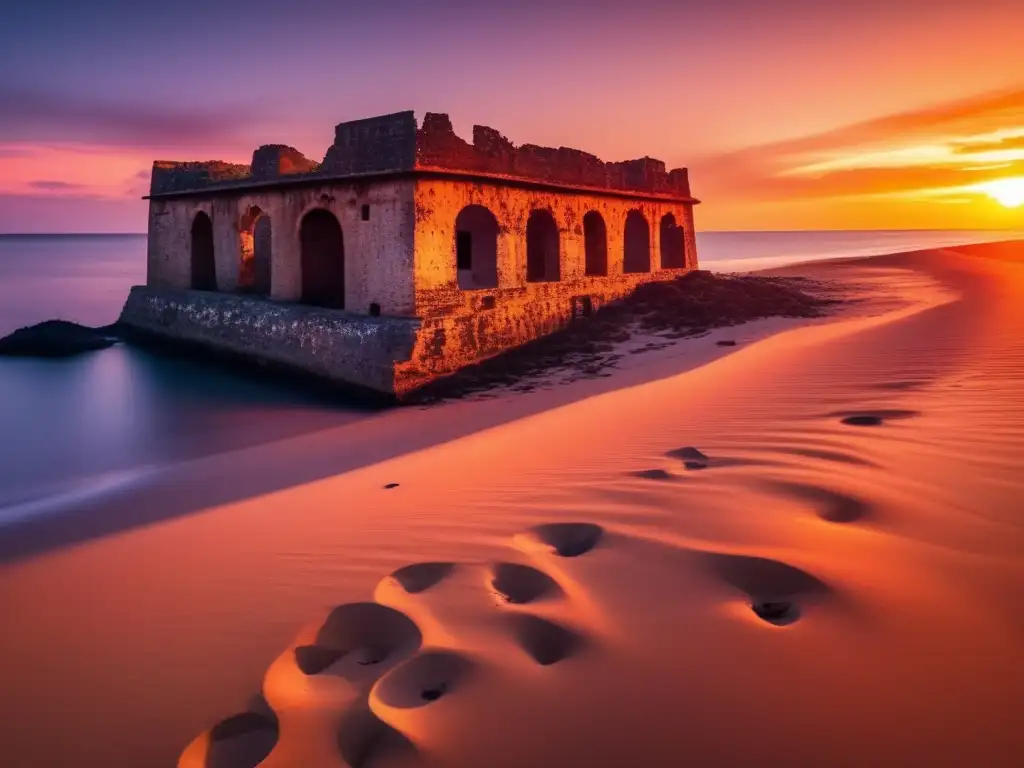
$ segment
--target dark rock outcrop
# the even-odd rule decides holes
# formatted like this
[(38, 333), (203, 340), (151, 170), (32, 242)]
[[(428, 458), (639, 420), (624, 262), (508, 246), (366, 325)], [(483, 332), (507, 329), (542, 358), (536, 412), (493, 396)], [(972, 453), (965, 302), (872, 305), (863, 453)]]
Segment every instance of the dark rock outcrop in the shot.
[(36, 325), (22, 328), (5, 337), (0, 339), (0, 356), (59, 358), (72, 356), (86, 352), (103, 349), (111, 346), (120, 340), (111, 327), (101, 328), (93, 328), (62, 320), (50, 320)]

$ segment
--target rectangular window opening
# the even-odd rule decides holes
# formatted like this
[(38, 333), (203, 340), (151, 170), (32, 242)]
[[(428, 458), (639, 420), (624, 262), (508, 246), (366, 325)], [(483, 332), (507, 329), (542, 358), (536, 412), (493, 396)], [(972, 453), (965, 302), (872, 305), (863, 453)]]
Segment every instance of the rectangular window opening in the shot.
[(361, 217), (363, 221), (368, 221), (370, 217), (370, 206), (367, 204), (363, 204), (361, 210)]
[(458, 270), (472, 270), (472, 233), (468, 231), (457, 231), (456, 235), (457, 267)]

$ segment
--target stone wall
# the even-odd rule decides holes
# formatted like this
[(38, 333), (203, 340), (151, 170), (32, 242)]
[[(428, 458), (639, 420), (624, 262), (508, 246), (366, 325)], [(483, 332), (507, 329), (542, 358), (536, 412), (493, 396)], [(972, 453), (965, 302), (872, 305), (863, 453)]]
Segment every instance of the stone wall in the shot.
[[(692, 205), (675, 200), (641, 200), (597, 194), (571, 194), (492, 182), (423, 178), (402, 180), (249, 190), (233, 195), (214, 195), (151, 200), (149, 284), (151, 290), (188, 289), (191, 276), (190, 241), (191, 223), (199, 210), (213, 221), (218, 293), (186, 292), (201, 298), (175, 299), (176, 320), (166, 325), (164, 333), (234, 351), (242, 350), (280, 362), (281, 355), (297, 366), (289, 351), (272, 351), (275, 344), (288, 348), (287, 335), (256, 335), (256, 349), (240, 336), (251, 334), (256, 322), (236, 319), (264, 307), (270, 324), (283, 313), (310, 310), (318, 319), (324, 311), (287, 305), (301, 297), (301, 252), (299, 229), (303, 214), (314, 208), (327, 209), (340, 221), (345, 243), (346, 314), (367, 316), (373, 303), (384, 317), (419, 317), (422, 321), (406, 356), (396, 360), (387, 391), (399, 394), (462, 366), (556, 330), (582, 311), (584, 303), (592, 308), (624, 296), (640, 283), (670, 278), (696, 266)], [(482, 205), (497, 219), (497, 287), (472, 290), (459, 288), (456, 258), (456, 218), (467, 205)], [(271, 302), (236, 298), (242, 242), (240, 227), (252, 226), (254, 209), (271, 218), (272, 248)], [(527, 219), (534, 209), (549, 211), (559, 231), (559, 281), (527, 282)], [(625, 221), (630, 211), (638, 211), (647, 219), (652, 270), (640, 273), (623, 273)], [(606, 232), (607, 276), (586, 275), (584, 216), (592, 211), (601, 215)], [(670, 213), (684, 229), (685, 267), (661, 269), (661, 218)], [(150, 305), (141, 317), (164, 316), (171, 310)], [(144, 292), (133, 296), (129, 307), (156, 300)], [(203, 331), (195, 307), (202, 308), (209, 326)], [(324, 375), (314, 360), (306, 366), (315, 375)], [(344, 380), (341, 362), (331, 375)], [(211, 330), (217, 323), (225, 324), (219, 336)], [(363, 221), (363, 205), (368, 205), (369, 220)]]
[[(610, 164), (580, 150), (514, 145), (494, 129), (476, 125), (472, 145), (455, 134), (447, 115), (428, 113), (419, 127), (411, 111), (339, 124), (323, 163), (316, 163), (287, 145), (265, 145), (255, 150), (251, 164), (158, 162), (154, 164), (148, 240), (148, 287), (134, 290), (125, 310), (127, 321), (158, 334), (296, 367), (310, 373), (398, 394), (465, 365), (556, 330), (584, 311), (626, 295), (640, 283), (671, 278), (697, 266), (692, 198), (686, 169), (667, 170), (663, 162), (649, 158)], [(339, 221), (344, 241), (345, 313), (289, 304), (302, 299), (301, 219), (314, 208), (327, 210)], [(467, 205), (484, 206), (498, 224), (496, 261), (472, 272), (498, 280), (494, 288), (460, 290), (456, 253), (456, 218)], [(527, 281), (527, 223), (532, 211), (548, 211), (558, 231), (557, 282)], [(255, 251), (255, 222), (269, 216), (271, 249), (270, 302), (237, 296), (243, 255)], [(192, 292), (191, 229), (199, 211), (212, 219), (217, 293)], [(650, 271), (625, 273), (625, 222), (632, 211), (645, 217), (650, 243)], [(589, 213), (600, 214), (606, 232), (607, 274), (587, 275), (584, 218)], [(670, 213), (682, 228), (683, 266), (662, 269), (661, 219)], [(400, 325), (359, 324), (369, 313), (391, 318)], [(402, 328), (401, 343), (377, 328)], [(487, 248), (494, 252), (493, 226)]]
[(139, 286), (132, 289), (119, 321), (132, 329), (170, 342), (195, 346), (226, 355), (274, 365), (326, 380), (389, 394), (396, 393), (395, 362), (409, 359), (417, 335), (419, 322), (403, 318), (372, 318), (300, 305), (278, 304), (248, 297), (165, 288)]
[(324, 173), (338, 175), (394, 172), (412, 170), (416, 155), (417, 129), (414, 113), (407, 111), (388, 115), (341, 123), (336, 126), (334, 142), (328, 149), (322, 167)]
[(458, 137), (447, 114), (427, 113), (417, 135), (416, 154), (416, 167), (467, 171), (486, 174), (535, 179), (546, 183), (687, 197), (690, 193), (687, 168), (668, 171), (664, 162), (647, 157), (623, 162), (604, 162), (592, 154), (565, 147), (554, 148), (526, 144), (518, 147), (494, 129), (484, 126), (474, 126), (472, 145)]
[[(415, 186), (415, 315), (425, 317), (459, 311), (459, 307), (472, 312), (474, 292), (458, 290), (455, 254), (455, 222), (460, 210), (469, 205), (485, 206), (496, 218), (499, 226), (497, 263), (498, 289), (483, 291), (501, 298), (504, 290), (513, 289), (507, 296), (529, 298), (550, 293), (606, 293), (620, 295), (639, 283), (678, 275), (679, 269), (660, 270), (661, 251), (660, 218), (671, 213), (684, 230), (686, 268), (696, 268), (697, 260), (692, 206), (677, 201), (656, 202), (585, 194), (568, 194), (516, 188), (496, 183), (469, 183), (464, 181), (420, 179)], [(531, 210), (544, 209), (551, 213), (559, 229), (561, 281), (554, 283), (526, 283), (526, 224)], [(631, 274), (623, 273), (625, 220), (628, 212), (638, 210), (646, 219), (650, 233), (652, 272)], [(583, 217), (591, 211), (601, 214), (607, 233), (608, 277), (586, 276)]]
[[(218, 290), (229, 293), (237, 290), (242, 259), (240, 230), (243, 220), (252, 222), (252, 207), (258, 208), (272, 222), (271, 298), (293, 302), (301, 297), (301, 265), (300, 226), (303, 215), (317, 207), (332, 212), (341, 225), (344, 240), (346, 309), (357, 314), (369, 314), (371, 304), (378, 305), (382, 314), (394, 316), (414, 315), (413, 269), (414, 185), (410, 179), (370, 183), (327, 184), (307, 187), (276, 187), (243, 191), (233, 195), (201, 195), (150, 200), (147, 284), (156, 287), (190, 288), (191, 282), (191, 226), (196, 213), (203, 210), (213, 220)], [(364, 206), (368, 206), (368, 220), (363, 220)]]
[[(417, 346), (409, 362), (399, 366), (398, 377), (407, 383), (425, 380), (551, 332), (567, 324), (581, 309), (585, 296), (592, 309), (626, 295), (639, 284), (672, 278), (697, 267), (692, 206), (684, 203), (642, 201), (594, 195), (557, 193), (522, 189), (491, 183), (422, 179), (416, 184), (415, 277), (415, 313), (424, 320)], [(455, 220), (466, 205), (480, 205), (491, 211), (499, 223), (497, 255), (498, 287), (468, 291), (459, 289), (455, 250)], [(561, 280), (554, 282), (526, 282), (526, 221), (533, 209), (549, 210), (559, 228)], [(650, 235), (651, 272), (623, 273), (626, 214), (636, 209), (646, 218)], [(608, 276), (586, 276), (583, 217), (593, 210), (602, 216), (606, 229)], [(661, 218), (669, 213), (684, 229), (685, 267), (661, 269)]]
[(251, 167), (251, 176), (256, 179), (268, 179), (312, 172), (319, 170), (319, 164), (303, 156), (297, 149), (284, 145), (262, 145), (254, 152)]
[(196, 190), (228, 184), (236, 184), (251, 180), (251, 166), (247, 165), (227, 163), (222, 161), (190, 161), (184, 162), (159, 160), (154, 162), (151, 175), (150, 196), (174, 193), (186, 190)]
[(668, 170), (664, 162), (648, 157), (620, 162), (605, 162), (591, 154), (567, 147), (516, 146), (492, 127), (474, 126), (471, 144), (455, 134), (448, 114), (426, 113), (420, 128), (412, 111), (405, 112), (340, 123), (336, 126), (334, 139), (321, 164), (304, 157), (296, 149), (280, 144), (264, 145), (255, 151), (250, 166), (217, 162), (154, 162), (150, 196), (158, 196), (259, 186), (281, 180), (314, 182), (338, 177), (409, 173), (418, 170), (441, 170), (456, 173), (514, 177), (552, 184), (642, 193), (689, 200), (691, 194), (686, 168)]

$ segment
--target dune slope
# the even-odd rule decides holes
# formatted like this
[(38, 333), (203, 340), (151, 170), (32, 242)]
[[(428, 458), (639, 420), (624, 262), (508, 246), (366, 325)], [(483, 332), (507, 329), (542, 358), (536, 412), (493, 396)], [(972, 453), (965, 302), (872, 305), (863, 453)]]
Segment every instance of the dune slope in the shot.
[[(433, 766), (730, 765), (758, 763), (802, 765), (1012, 765), (1024, 746), (1024, 625), (1018, 608), (1024, 593), (1024, 336), (1024, 265), (986, 248), (965, 248), (814, 267), (815, 274), (852, 283), (869, 299), (859, 316), (778, 335), (688, 374), (603, 395), (288, 493), (289, 504), (304, 511), (296, 522), (335, 536), (338, 506), (363, 507), (385, 520), (400, 510), (407, 525), (376, 537), (412, 536), (422, 557), (383, 577), (365, 599), (324, 610), (269, 667), (252, 710), (199, 736), (182, 754), (180, 766), (428, 765)], [(371, 539), (339, 545), (341, 557)]]
[[(1016, 765), (1024, 748), (1024, 617), (1024, 246), (1017, 244), (931, 251), (787, 269), (835, 284), (857, 299), (841, 317), (810, 321), (762, 321), (634, 357), (612, 376), (545, 390), (410, 410), (173, 467), (146, 484), (77, 511), (149, 521), (0, 565), (2, 714), (0, 749), (5, 765), (315, 768), (319, 766), (511, 767), (729, 765)], [(192, 511), (179, 517), (153, 513), (176, 504)]]

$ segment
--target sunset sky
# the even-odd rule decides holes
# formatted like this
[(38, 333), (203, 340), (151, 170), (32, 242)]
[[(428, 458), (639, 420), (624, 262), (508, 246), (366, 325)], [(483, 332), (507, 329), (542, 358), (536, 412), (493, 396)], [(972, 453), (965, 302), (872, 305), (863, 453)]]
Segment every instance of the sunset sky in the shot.
[(691, 169), (699, 229), (910, 228), (1024, 228), (1024, 180), (1024, 3), (1019, 0), (861, 0), (855, 3), (800, 0), (685, 0), (462, 2), (455, 0), (232, 2), (177, 0), (168, 3), (34, 0), (0, 12), (0, 232), (145, 231), (149, 169), (153, 159), (220, 159), (247, 163), (258, 143), (287, 143), (321, 160), (337, 122), (406, 109), (450, 112), (457, 131), (468, 138), (474, 122), (493, 126), (517, 143), (573, 146), (614, 161), (648, 155)]

